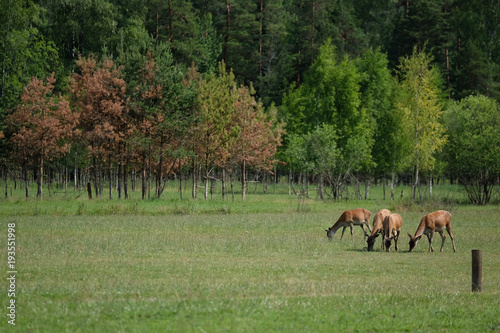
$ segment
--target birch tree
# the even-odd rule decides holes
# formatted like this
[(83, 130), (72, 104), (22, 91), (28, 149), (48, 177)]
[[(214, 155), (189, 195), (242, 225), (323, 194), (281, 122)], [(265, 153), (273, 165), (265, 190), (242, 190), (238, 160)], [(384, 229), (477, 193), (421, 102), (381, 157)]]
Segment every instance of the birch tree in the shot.
[[(230, 147), (240, 134), (240, 128), (233, 123), (233, 118), (235, 110), (235, 102), (237, 101), (238, 95), (235, 79), (232, 71), (226, 72), (225, 64), (221, 63), (219, 70), (219, 74), (210, 73), (198, 81), (198, 93), (195, 112), (196, 124), (192, 129), (190, 134), (194, 151), (196, 155), (193, 171), (194, 176), (199, 165), (203, 168), (205, 188), (204, 195), (206, 200), (208, 197), (208, 190), (210, 174), (215, 166), (219, 166), (224, 167), (228, 157)], [(197, 181), (193, 181), (193, 188), (195, 189)], [(193, 189), (193, 197), (197, 194)]]
[(434, 154), (441, 150), (446, 141), (445, 130), (441, 122), (443, 111), (442, 95), (439, 72), (431, 66), (432, 58), (423, 51), (418, 53), (415, 47), (412, 57), (408, 57), (402, 58), (399, 68), (401, 79), (402, 99), (397, 105), (404, 115), (405, 128), (403, 130), (407, 136), (411, 134), (412, 138), (411, 153), (409, 157), (409, 161), (413, 168), (414, 177), (413, 182), (413, 192), (412, 196), (415, 201), (419, 180), (420, 172), (425, 171), (432, 171), (435, 161)]

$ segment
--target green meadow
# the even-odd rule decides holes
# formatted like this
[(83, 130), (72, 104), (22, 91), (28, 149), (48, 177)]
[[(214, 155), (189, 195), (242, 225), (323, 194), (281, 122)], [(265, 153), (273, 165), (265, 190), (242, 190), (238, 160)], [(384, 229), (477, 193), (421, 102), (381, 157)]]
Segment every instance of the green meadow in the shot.
[[(41, 200), (22, 198), (22, 191), (0, 200), (0, 217), (2, 221), (3, 276), (7, 277), (7, 244), (8, 224), (15, 224), (16, 252), (16, 326), (8, 324), (7, 309), (10, 300), (7, 281), (0, 296), (4, 313), (0, 328), (2, 332), (348, 332), (500, 332), (500, 206), (475, 207), (467, 204), (460, 189), (449, 186), (435, 187), (433, 197), (417, 204), (398, 196), (394, 202), (382, 199), (382, 187), (373, 187), (368, 201), (351, 199), (340, 202), (324, 202), (314, 198), (289, 196), (285, 186), (265, 195), (260, 190), (250, 191), (245, 202), (238, 196), (223, 201), (218, 194), (212, 199), (179, 199), (173, 186), (161, 199), (140, 200), (136, 192), (130, 200), (88, 199), (74, 191), (56, 193)], [(402, 214), (404, 221), (399, 252), (382, 252), (378, 239), (373, 252), (367, 252), (361, 228), (355, 227), (352, 241), (347, 229), (342, 242), (338, 232), (331, 243), (327, 241), (325, 229), (333, 224), (344, 210), (365, 206), (374, 215), (381, 207)], [(443, 252), (428, 253), (428, 243), (425, 237), (419, 242), (414, 253), (408, 253), (408, 232), (413, 234), (422, 216), (435, 209), (450, 209), (457, 250), (455, 254), (448, 236)], [(471, 249), (482, 249), (483, 289), (481, 293), (471, 293)], [(436, 235), (433, 246), (439, 250), (441, 239)]]

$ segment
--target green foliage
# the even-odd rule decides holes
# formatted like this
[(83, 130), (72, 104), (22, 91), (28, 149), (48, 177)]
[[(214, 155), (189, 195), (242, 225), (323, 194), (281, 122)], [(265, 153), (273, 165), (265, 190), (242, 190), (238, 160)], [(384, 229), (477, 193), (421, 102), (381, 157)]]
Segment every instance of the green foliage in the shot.
[(119, 27), (115, 26), (118, 15), (115, 4), (105, 0), (90, 1), (68, 0), (47, 1), (44, 6), (47, 10), (47, 23), (45, 28), (46, 34), (58, 47), (60, 56), (64, 61), (66, 66), (70, 68), (74, 68), (74, 62), (78, 57), (78, 55), (87, 56), (90, 54), (100, 55), (104, 46), (108, 45), (119, 31)]
[(419, 51), (423, 51), (426, 47), (435, 59), (435, 65), (442, 69), (446, 69), (445, 49), (450, 47), (452, 34), (450, 32), (450, 13), (454, 7), (454, 0), (447, 0), (439, 2), (428, 0), (414, 0), (409, 2), (404, 1), (398, 4), (398, 15), (395, 20), (395, 26), (392, 38), (392, 44), (390, 47), (393, 62), (396, 62), (399, 57), (411, 54), (414, 47)]
[(383, 174), (388, 171), (393, 164), (392, 158), (394, 151), (401, 149), (397, 143), (399, 136), (401, 121), (398, 117), (398, 111), (395, 106), (397, 83), (388, 68), (388, 63), (387, 56), (378, 51), (369, 50), (363, 56), (356, 59), (356, 65), (361, 75), (360, 89), (361, 99), (361, 107), (367, 115), (368, 119), (363, 131), (367, 133), (369, 140), (369, 144), (372, 148), (371, 156), (373, 160), (372, 163), (367, 163), (368, 170), (375, 168), (377, 174)]
[(465, 187), (472, 204), (483, 205), (489, 203), (498, 193), (495, 186), (500, 175), (500, 108), (496, 100), (479, 95), (468, 97), (451, 105), (445, 116), (446, 123), (449, 140), (445, 149), (449, 172), (453, 177), (457, 177), (459, 182)]
[(40, 34), (36, 28), (30, 28), (20, 31), (10, 31), (3, 42), (5, 47), (1, 56), (4, 60), (4, 68), (3, 79), (2, 92), (3, 96), (0, 108), (4, 109), (13, 107), (17, 104), (23, 88), (28, 82), (31, 77), (36, 77), (41, 79), (48, 76), (52, 72), (60, 72), (57, 51), (53, 43), (45, 41), (44, 37)]
[(279, 0), (265, 0), (258, 3), (259, 35), (259, 76), (255, 84), (257, 92), (257, 96), (260, 96), (265, 106), (273, 104), (280, 105), (284, 93), (288, 87), (285, 83), (293, 81), (295, 73), (295, 58), (292, 52), (290, 39), (293, 38), (289, 32), (292, 19), (292, 15), (286, 8), (286, 2)]
[(199, 50), (195, 54), (196, 59), (194, 61), (201, 73), (216, 72), (218, 65), (218, 58), (222, 51), (222, 43), (213, 24), (213, 20), (211, 14), (206, 14), (199, 19), (200, 23), (200, 29), (198, 39), (198, 44)]
[[(54, 42), (44, 36), (39, 29), (42, 23), (43, 8), (31, 1), (4, 1), (0, 2), (0, 66), (1, 70), (0, 87), (0, 132), (5, 130), (5, 117), (19, 102), (23, 89), (34, 76), (42, 80), (54, 72), (59, 79), (61, 71), (57, 48)], [(6, 148), (2, 146), (0, 155), (6, 154)], [(56, 89), (60, 90), (61, 84)]]
[(225, 167), (230, 153), (231, 148), (240, 135), (241, 129), (233, 120), (235, 113), (236, 102), (238, 98), (238, 93), (234, 75), (232, 71), (226, 72), (226, 68), (223, 61), (219, 67), (219, 73), (208, 73), (196, 82), (198, 91), (195, 109), (196, 124), (190, 130), (190, 142), (196, 155), (195, 163), (199, 163), (203, 168), (204, 172), (205, 190), (205, 200), (208, 196), (208, 187), (209, 175), (215, 166)]
[[(392, 106), (390, 101), (391, 91), (387, 91), (383, 88), (390, 88), (391, 81), (382, 58), (380, 63), (373, 65), (369, 64), (368, 56), (364, 60), (352, 61), (345, 57), (341, 60), (337, 60), (335, 49), (328, 41), (321, 47), (318, 59), (307, 74), (304, 84), (284, 97), (284, 102), (282, 109), (287, 126), (287, 133), (304, 137), (305, 143), (308, 136), (316, 131), (316, 138), (325, 135), (324, 139), (330, 142), (324, 147), (313, 148), (314, 144), (306, 144), (305, 151), (312, 151), (316, 149), (330, 151), (334, 148), (337, 157), (331, 159), (328, 172), (326, 165), (322, 165), (320, 174), (328, 178), (329, 183), (334, 187), (334, 191), (339, 196), (340, 188), (350, 174), (370, 164), (376, 118), (380, 114), (390, 112)], [(375, 87), (376, 81), (380, 81), (382, 93), (380, 97), (387, 96), (387, 100), (376, 102), (373, 95), (379, 91)], [(287, 158), (298, 155), (292, 152)], [(326, 132), (331, 132), (335, 137), (330, 137)], [(318, 133), (320, 127), (323, 132)], [(318, 151), (317, 156), (323, 154)], [(334, 140), (333, 146), (330, 139)], [(291, 146), (289, 141), (286, 146)]]
[(457, 47), (458, 51), (452, 63), (451, 79), (456, 99), (464, 98), (475, 93), (479, 93), (499, 101), (500, 97), (500, 66), (500, 3), (493, 1), (478, 1), (474, 0), (461, 3), (457, 6), (454, 15), (454, 26), (459, 27), (458, 33), (456, 37), (458, 43)]
[(404, 128), (401, 133), (409, 143), (411, 139), (411, 153), (405, 158), (408, 158), (407, 163), (413, 167), (415, 172), (414, 185), (416, 187), (419, 181), (419, 171), (432, 170), (434, 167), (435, 159), (434, 154), (440, 151), (446, 141), (446, 137), (444, 131), (444, 127), (440, 121), (443, 111), (443, 107), (439, 72), (435, 69), (431, 67), (431, 58), (424, 52), (417, 52), (415, 47), (412, 57), (403, 58), (400, 66), (401, 86), (403, 95), (401, 97), (398, 106), (404, 115)]
[[(185, 87), (198, 79), (194, 73), (209, 74), (202, 80), (217, 76), (219, 61), (224, 61), (236, 87), (256, 87), (253, 97), (261, 110), (270, 117), (265, 120), (272, 127), (284, 119), (287, 123), (285, 145), (295, 136), (304, 138), (325, 124), (335, 130), (337, 150), (344, 161), (352, 161), (350, 172), (358, 178), (371, 179), (413, 170), (414, 184), (418, 184), (418, 171), (436, 176), (444, 170), (443, 161), (435, 159), (443, 144), (442, 129), (438, 119), (443, 106), (444, 84), (448, 98), (461, 99), (478, 92), (499, 101), (500, 97), (500, 42), (500, 4), (494, 1), (368, 0), (345, 1), (251, 0), (218, 1), (160, 0), (84, 0), (24, 1), (0, 0), (0, 164), (5, 177), (13, 176), (18, 170), (10, 170), (12, 149), (6, 144), (13, 134), (6, 130), (5, 118), (18, 104), (23, 89), (34, 76), (41, 80), (54, 71), (57, 82), (54, 92), (66, 91), (67, 79), (78, 69), (75, 61), (80, 57), (109, 58), (119, 66), (127, 87), (124, 96), (126, 113), (117, 131), (124, 140), (115, 148), (116, 161), (108, 161), (110, 171), (114, 167), (129, 171), (150, 170), (159, 184), (167, 175), (186, 167), (194, 145), (187, 142), (186, 129), (193, 130), (192, 114), (199, 105), (214, 103), (203, 99), (216, 99), (205, 92), (204, 98), (195, 98), (194, 86)], [(427, 83), (437, 89), (412, 86), (403, 76), (409, 75), (414, 50), (428, 52), (424, 67), (434, 68)], [(71, 158), (60, 159), (47, 167), (54, 169), (88, 166), (82, 147), (73, 147)], [(232, 123), (222, 141), (214, 140), (221, 148), (216, 159), (223, 165), (230, 153), (228, 148), (240, 129)], [(398, 68), (402, 85), (396, 85), (388, 68)], [(154, 80), (145, 80), (147, 63), (155, 68)], [(309, 170), (301, 161), (294, 161), (295, 168)], [(213, 120), (225, 123), (222, 110)], [(150, 153), (137, 157), (146, 147)], [(274, 113), (274, 104), (279, 111), (279, 120)], [(434, 110), (425, 115), (417, 110)], [(151, 120), (159, 126), (149, 127)], [(144, 124), (142, 133), (136, 129)]]
[(337, 131), (339, 135), (344, 141), (354, 135), (365, 135), (360, 130), (366, 120), (360, 108), (360, 98), (359, 94), (360, 86), (360, 75), (354, 63), (345, 57), (339, 61), (331, 43), (327, 42), (321, 47), (318, 59), (307, 74), (304, 84), (296, 89), (292, 89), (284, 98), (282, 110), (287, 126), (287, 133), (305, 134), (321, 124), (332, 124)]

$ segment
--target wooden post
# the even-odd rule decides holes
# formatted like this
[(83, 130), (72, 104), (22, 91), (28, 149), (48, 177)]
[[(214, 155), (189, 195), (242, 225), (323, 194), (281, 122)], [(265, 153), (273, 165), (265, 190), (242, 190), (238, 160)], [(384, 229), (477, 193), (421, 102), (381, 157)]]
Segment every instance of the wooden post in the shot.
[(482, 251), (480, 250), (472, 250), (472, 292), (481, 292), (482, 290)]

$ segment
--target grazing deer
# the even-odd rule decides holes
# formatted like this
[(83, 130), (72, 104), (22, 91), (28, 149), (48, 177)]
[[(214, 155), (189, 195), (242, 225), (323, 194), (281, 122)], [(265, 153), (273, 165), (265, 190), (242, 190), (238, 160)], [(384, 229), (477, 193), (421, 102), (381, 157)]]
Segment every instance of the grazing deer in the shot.
[(344, 211), (336, 223), (330, 228), (326, 230), (328, 239), (331, 241), (334, 235), (339, 228), (343, 227), (341, 239), (342, 240), (346, 227), (350, 226), (351, 236), (352, 241), (353, 239), (353, 226), (358, 225), (362, 228), (365, 235), (366, 233), (365, 225), (366, 225), (371, 233), (370, 220), (371, 212), (363, 208), (360, 208), (352, 210)]
[[(381, 209), (375, 216), (373, 222), (373, 228), (371, 234), (372, 235), (364, 234), (367, 238), (368, 251), (373, 251), (373, 248), (377, 237), (382, 233), (383, 233), (383, 221), (385, 217), (390, 215), (391, 213), (389, 210), (385, 209)], [(382, 241), (381, 249), (382, 248), (383, 250), (384, 246), (384, 242)]]
[(398, 214), (392, 214), (385, 217), (383, 222), (384, 232), (384, 240), (386, 251), (389, 252), (392, 245), (392, 241), (394, 238), (395, 246), (395, 250), (398, 251), (398, 241), (402, 226), (403, 222), (402, 217)]
[(452, 241), (453, 251), (456, 252), (454, 238), (451, 232), (451, 214), (447, 211), (443, 210), (439, 210), (428, 214), (423, 217), (418, 227), (414, 236), (408, 233), (409, 238), (410, 236), (409, 247), (409, 252), (412, 252), (418, 242), (423, 234), (427, 235), (429, 242), (429, 252), (435, 252), (432, 246), (432, 242), (435, 231), (439, 232), (442, 238), (442, 243), (440, 251), (441, 253), (443, 250), (444, 244), (446, 237), (444, 234), (443, 229), (446, 229)]

